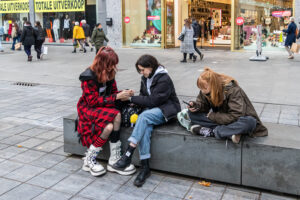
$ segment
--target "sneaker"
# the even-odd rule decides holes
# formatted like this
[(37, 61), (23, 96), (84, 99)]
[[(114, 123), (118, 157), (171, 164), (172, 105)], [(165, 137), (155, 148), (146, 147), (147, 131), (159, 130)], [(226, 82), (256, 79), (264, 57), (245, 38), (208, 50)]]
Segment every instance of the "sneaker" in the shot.
[(294, 59), (294, 56), (292, 55), (287, 58), (289, 59)]
[(179, 62), (183, 63), (187, 63), (187, 60), (184, 59)]
[(213, 129), (205, 127), (203, 127), (200, 125), (193, 125), (191, 128), (191, 130), (192, 134), (196, 135), (200, 135), (206, 137), (214, 137), (214, 134)]
[(200, 129), (203, 127), (199, 125), (194, 125), (192, 126), (191, 126), (190, 130), (193, 135), (199, 135)]
[(240, 134), (236, 135), (232, 135), (232, 142), (236, 144), (238, 144), (240, 142), (241, 136)]
[(204, 56), (203, 52), (200, 56), (200, 60), (202, 61), (204, 57)]

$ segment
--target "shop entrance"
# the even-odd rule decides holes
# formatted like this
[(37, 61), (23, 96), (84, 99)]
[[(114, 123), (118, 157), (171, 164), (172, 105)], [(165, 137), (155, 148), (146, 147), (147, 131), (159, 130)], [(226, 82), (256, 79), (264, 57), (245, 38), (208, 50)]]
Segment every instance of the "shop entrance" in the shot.
[(201, 27), (201, 37), (199, 40), (197, 45), (203, 47), (230, 47), (231, 43), (231, 0), (190, 0), (188, 1), (184, 1), (181, 3), (189, 5), (183, 5), (183, 7), (187, 7), (188, 11), (188, 16), (184, 16), (184, 11), (182, 17), (182, 22), (186, 17), (197, 20)]

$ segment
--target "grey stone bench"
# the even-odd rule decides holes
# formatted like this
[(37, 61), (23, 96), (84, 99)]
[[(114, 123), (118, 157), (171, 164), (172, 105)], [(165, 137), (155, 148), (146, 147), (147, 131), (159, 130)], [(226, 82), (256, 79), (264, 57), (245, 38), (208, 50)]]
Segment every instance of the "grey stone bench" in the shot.
[[(175, 173), (218, 181), (235, 184), (271, 190), (296, 195), (300, 195), (300, 128), (275, 124), (266, 124), (269, 130), (269, 136), (261, 138), (246, 138), (238, 144), (234, 144), (229, 140), (226, 146), (226, 141), (213, 138), (206, 138), (192, 135), (183, 128), (174, 122), (163, 126), (156, 127), (152, 135), (150, 167), (154, 169)], [(82, 146), (78, 142), (77, 134), (74, 130), (76, 114), (64, 118), (64, 151), (68, 153), (79, 155), (84, 155), (86, 148)], [(132, 132), (132, 128), (123, 128), (121, 134), (122, 148), (124, 152), (127, 145), (127, 139)], [(109, 158), (109, 147), (107, 143), (101, 153), (98, 158), (106, 160)], [(134, 153), (133, 163), (139, 166), (138, 157), (138, 150)]]

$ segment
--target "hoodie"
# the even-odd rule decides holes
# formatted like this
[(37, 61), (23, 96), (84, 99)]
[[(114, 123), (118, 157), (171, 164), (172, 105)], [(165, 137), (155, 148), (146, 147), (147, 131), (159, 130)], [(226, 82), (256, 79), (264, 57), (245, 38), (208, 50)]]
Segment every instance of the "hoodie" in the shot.
[(147, 90), (149, 94), (150, 96), (151, 94), (150, 88), (151, 86), (154, 78), (157, 74), (161, 74), (168, 73), (168, 71), (162, 66), (159, 66), (156, 70), (154, 74), (151, 78), (147, 78), (146, 84), (147, 86)]

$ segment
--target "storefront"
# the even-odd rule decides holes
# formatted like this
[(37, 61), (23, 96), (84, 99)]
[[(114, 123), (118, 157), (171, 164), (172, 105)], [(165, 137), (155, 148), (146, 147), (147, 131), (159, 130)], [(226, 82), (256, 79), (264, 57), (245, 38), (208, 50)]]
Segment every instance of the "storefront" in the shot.
[(27, 20), (28, 19), (29, 7), (29, 0), (8, 0), (2, 1), (0, 0), (0, 26), (3, 26), (6, 36), (4, 37), (8, 36), (9, 28), (10, 30), (12, 22), (16, 22), (18, 25), (18, 26), (22, 28), (23, 26), (23, 22)]
[(288, 24), (289, 17), (293, 16), (294, 0), (141, 0), (137, 1), (133, 0), (123, 0), (122, 10), (123, 30), (123, 47), (155, 47), (166, 48), (179, 46), (180, 43), (177, 39), (182, 29), (184, 19), (188, 18), (197, 20), (201, 24), (202, 35), (198, 42), (198, 46), (203, 46), (216, 47), (221, 46), (233, 50), (254, 50), (256, 46), (257, 25), (262, 25), (263, 39), (263, 48), (267, 50), (275, 50), (283, 48), (283, 44), (285, 37), (282, 31)]

